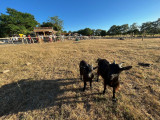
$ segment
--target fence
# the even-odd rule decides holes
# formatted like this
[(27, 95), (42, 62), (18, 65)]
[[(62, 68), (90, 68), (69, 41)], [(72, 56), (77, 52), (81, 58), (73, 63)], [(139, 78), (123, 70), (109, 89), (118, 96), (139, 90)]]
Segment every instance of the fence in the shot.
[[(9, 44), (22, 44), (20, 43), (24, 44), (35, 43), (42, 41), (41, 40), (44, 42), (49, 42), (50, 40), (49, 41), (50, 36), (44, 36), (46, 37), (42, 36), (38, 36), (40, 37), (14, 37), (0, 38), (0, 44), (4, 44), (2, 43)], [(54, 36), (56, 37), (52, 37), (52, 39), (55, 43), (57, 41), (70, 40), (74, 40), (78, 39), (80, 40), (95, 39), (105, 39), (104, 37), (98, 36)]]
[[(0, 44), (22, 44), (37, 43), (42, 41), (45, 42), (49, 42), (50, 40), (50, 36), (40, 36), (38, 37), (14, 37), (0, 38)], [(53, 36), (52, 39), (55, 43), (57, 41), (72, 40), (76, 40), (76, 39), (80, 40), (95, 39), (120, 39), (118, 38), (131, 39), (137, 38), (141, 39), (143, 37), (139, 36), (141, 37), (137, 36), (136, 37), (124, 36), (103, 36), (105, 37), (99, 36)], [(145, 37), (149, 38), (151, 37), (147, 36)], [(157, 39), (157, 36), (156, 37)]]

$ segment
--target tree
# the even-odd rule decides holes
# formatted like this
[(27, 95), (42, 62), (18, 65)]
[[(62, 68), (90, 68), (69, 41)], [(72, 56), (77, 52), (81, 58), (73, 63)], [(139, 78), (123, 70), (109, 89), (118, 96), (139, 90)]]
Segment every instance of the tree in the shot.
[(72, 31), (68, 31), (68, 33), (72, 33)]
[(92, 31), (93, 33), (91, 34), (95, 36), (96, 30), (94, 29), (92, 29)]
[(147, 23), (142, 23), (141, 30), (142, 33), (146, 32), (144, 33), (148, 34), (153, 34), (151, 35), (155, 34), (155, 28), (157, 27), (154, 26), (154, 22), (145, 22)]
[(84, 34), (88, 36), (93, 34), (93, 31), (89, 28), (85, 28), (84, 30)]
[(43, 22), (41, 26), (42, 27), (53, 27), (54, 30), (54, 25), (50, 22)]
[(42, 27), (53, 27), (54, 30), (62, 32), (63, 30), (63, 20), (59, 19), (58, 16), (53, 16), (55, 17), (50, 17), (48, 21), (47, 19), (47, 22), (43, 22), (41, 26)]
[(96, 29), (95, 34), (96, 36), (100, 36), (101, 35), (101, 31), (103, 30), (99, 29)]
[(129, 28), (128, 24), (123, 24), (125, 25), (121, 25), (119, 29), (120, 29), (120, 34), (126, 34), (128, 32)]
[(102, 35), (100, 36), (106, 36), (107, 34), (106, 30), (102, 30), (100, 34)]
[(112, 25), (108, 31), (108, 34), (111, 35), (117, 35), (121, 34), (121, 27), (119, 26), (113, 25), (113, 27)]
[(63, 31), (63, 33), (67, 33), (67, 31)]
[(130, 25), (128, 33), (131, 34), (131, 33), (134, 34), (139, 34), (139, 25), (138, 27), (137, 23), (132, 23), (134, 24)]
[(0, 17), (0, 26), (1, 28), (0, 33), (0, 37), (3, 37), (15, 34), (20, 34), (18, 33), (24, 34), (31, 33), (29, 32), (33, 31), (34, 27), (39, 24), (35, 19), (34, 16), (28, 13), (23, 13), (16, 10), (15, 9), (7, 8), (7, 13), (9, 14), (5, 15), (7, 14), (1, 14)]
[(160, 32), (160, 18), (156, 21), (152, 22), (152, 24), (154, 28), (153, 33), (155, 34), (159, 34)]
[(83, 35), (85, 35), (84, 30), (85, 29), (80, 29), (82, 30), (74, 31), (73, 32), (73, 33), (77, 33)]
[(157, 28), (160, 29), (160, 18), (158, 18), (157, 22), (156, 20), (157, 26)]
[(91, 35), (93, 35), (93, 30), (89, 29), (91, 28), (86, 28), (84, 29), (78, 30), (77, 33), (88, 36)]

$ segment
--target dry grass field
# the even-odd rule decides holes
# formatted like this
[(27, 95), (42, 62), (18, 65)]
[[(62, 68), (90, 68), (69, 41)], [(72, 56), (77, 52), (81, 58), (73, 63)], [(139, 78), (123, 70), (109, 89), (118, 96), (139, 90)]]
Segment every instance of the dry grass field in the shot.
[[(53, 43), (34, 44), (22, 45), (6, 45), (0, 46), (0, 119), (19, 120), (41, 120), (45, 119), (66, 120), (107, 120), (160, 120), (160, 39), (146, 39), (143, 41), (137, 39), (131, 40), (102, 39), (104, 40), (95, 40), (69, 41)], [(88, 83), (85, 93), (82, 91), (83, 87), (83, 83), (79, 78), (79, 63), (82, 59), (95, 66), (97, 66), (96, 61), (97, 58), (104, 58), (111, 62), (116, 61), (116, 63), (125, 62), (124, 66), (130, 65), (134, 66), (131, 70), (121, 73), (120, 78), (120, 90), (115, 94), (119, 101), (115, 102), (112, 102), (112, 87), (107, 87), (107, 91), (105, 95), (102, 95), (103, 89), (103, 81), (101, 77), (98, 83), (95, 76), (93, 83), (93, 87), (91, 90)], [(144, 63), (151, 63), (150, 67), (139, 66), (138, 63)], [(11, 70), (6, 73), (1, 73), (5, 70)], [(32, 64), (27, 65), (28, 62)]]

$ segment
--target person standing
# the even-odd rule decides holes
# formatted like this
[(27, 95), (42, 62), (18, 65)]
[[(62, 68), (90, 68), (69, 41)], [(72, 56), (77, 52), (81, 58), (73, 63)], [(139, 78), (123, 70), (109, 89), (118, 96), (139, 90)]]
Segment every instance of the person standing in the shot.
[(28, 38), (30, 44), (31, 42), (31, 37), (29, 33)]
[(62, 41), (64, 41), (64, 35), (60, 36), (62, 37)]
[(56, 35), (53, 34), (53, 37), (55, 43), (56, 41)]
[(52, 42), (52, 35), (49, 35), (49, 41)]

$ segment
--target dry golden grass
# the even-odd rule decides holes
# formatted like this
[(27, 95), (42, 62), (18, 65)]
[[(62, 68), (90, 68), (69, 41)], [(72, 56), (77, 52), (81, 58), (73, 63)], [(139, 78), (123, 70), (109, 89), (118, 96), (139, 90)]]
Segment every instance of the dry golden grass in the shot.
[[(160, 39), (145, 39), (144, 41), (138, 40), (127, 40), (123, 41), (112, 39), (108, 39), (106, 40), (86, 40), (77, 42), (73, 41), (69, 41), (53, 43), (36, 44), (26, 45), (8, 45), (0, 46), (0, 72), (4, 70), (10, 70), (10, 72), (4, 74), (0, 73), (0, 119), (7, 119), (37, 120), (48, 119), (65, 120), (69, 119), (74, 120), (90, 120), (88, 119), (97, 120), (97, 119), (104, 120), (109, 119), (118, 120), (125, 119), (130, 120), (139, 119), (160, 120), (160, 44)], [(123, 72), (120, 76), (121, 89), (117, 93), (118, 102), (116, 103), (112, 102), (112, 88), (107, 87), (107, 93), (104, 95), (99, 95), (103, 90), (103, 82), (102, 77), (98, 83), (94, 81), (92, 91), (87, 83), (87, 88), (85, 92), (82, 93), (83, 83), (79, 78), (79, 62), (83, 59), (87, 61), (87, 62), (96, 66), (95, 62), (98, 57), (106, 59), (111, 62), (116, 59), (116, 63), (125, 62), (124, 66), (131, 65), (134, 67), (129, 71)], [(138, 66), (139, 61), (152, 64), (151, 67), (146, 67)], [(26, 65), (29, 61), (30, 65)]]

